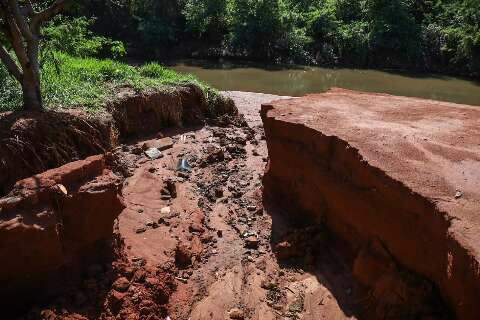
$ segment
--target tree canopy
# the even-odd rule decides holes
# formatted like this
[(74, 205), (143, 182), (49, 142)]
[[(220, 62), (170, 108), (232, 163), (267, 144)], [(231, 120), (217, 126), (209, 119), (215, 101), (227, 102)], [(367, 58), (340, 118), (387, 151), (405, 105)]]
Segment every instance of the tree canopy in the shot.
[(108, 35), (118, 35), (133, 48), (148, 48), (147, 52), (157, 55), (176, 55), (194, 51), (204, 52), (208, 55), (222, 55), (280, 62), (311, 63), (377, 67), (397, 67), (433, 71), (441, 71), (474, 75), (478, 75), (480, 67), (480, 1), (474, 0), (196, 0), (118, 1), (114, 4), (95, 0), (84, 1), (76, 14), (101, 16), (96, 25), (98, 29)]

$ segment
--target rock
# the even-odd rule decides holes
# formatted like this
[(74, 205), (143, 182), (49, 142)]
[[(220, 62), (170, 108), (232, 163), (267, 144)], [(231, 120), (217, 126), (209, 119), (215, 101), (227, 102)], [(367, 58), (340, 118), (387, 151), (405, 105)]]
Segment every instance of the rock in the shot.
[(222, 188), (221, 187), (217, 187), (216, 189), (215, 187), (214, 194), (215, 192), (215, 197), (219, 198), (223, 197), (224, 193)]
[(236, 143), (240, 145), (245, 146), (247, 142), (247, 139), (244, 137), (237, 135), (234, 139)]
[(158, 159), (163, 157), (163, 154), (156, 148), (149, 148), (144, 152), (147, 157), (152, 160)]
[(188, 179), (190, 175), (190, 173), (182, 171), (178, 171), (180, 172), (177, 172), (177, 176), (185, 179)]
[(193, 254), (190, 248), (183, 243), (179, 243), (176, 247), (175, 252), (175, 262), (178, 267), (184, 268), (190, 266), (192, 262), (192, 258)]
[(168, 206), (166, 207), (161, 208), (160, 213), (163, 215), (169, 215), (171, 211), (171, 208)]
[(113, 288), (114, 289), (119, 292), (126, 292), (128, 289), (130, 285), (130, 283), (127, 278), (123, 277), (120, 277), (114, 282), (112, 286)]
[(147, 274), (145, 270), (143, 269), (140, 269), (136, 270), (133, 276), (132, 282), (133, 281), (139, 283), (145, 282), (144, 281), (145, 279)]
[(216, 238), (215, 240), (214, 238), (211, 234), (207, 233), (203, 233), (201, 236), (201, 242), (203, 243), (207, 243), (216, 242)]
[(138, 234), (146, 232), (146, 228), (144, 227), (140, 227), (138, 228), (134, 231)]
[(142, 147), (138, 146), (134, 146), (131, 151), (132, 154), (138, 155), (142, 154), (143, 150)]
[(223, 238), (223, 231), (221, 230), (217, 230), (217, 236), (221, 238), (222, 236)]
[(115, 290), (111, 290), (109, 294), (108, 295), (107, 299), (110, 309), (115, 313), (117, 313), (121, 307), (125, 298), (126, 294), (126, 293), (119, 292)]
[(245, 240), (245, 247), (251, 249), (257, 249), (259, 245), (259, 241), (257, 237), (258, 236), (253, 235), (248, 237)]
[(158, 228), (158, 224), (157, 223), (152, 221), (148, 221), (146, 224), (146, 226), (151, 227), (154, 229)]
[(172, 138), (168, 137), (163, 138), (158, 140), (157, 139), (156, 146), (160, 151), (163, 151), (172, 148), (174, 143), (173, 142)]
[(171, 179), (167, 179), (166, 181), (165, 179), (165, 187), (169, 192), (172, 198), (176, 198), (177, 196), (177, 191), (175, 182)]
[(208, 145), (206, 149), (206, 152), (207, 156), (204, 162), (207, 164), (213, 164), (211, 163), (219, 162), (224, 160), (224, 151), (220, 148), (212, 145)]
[(206, 231), (200, 223), (194, 223), (196, 222), (192, 223), (191, 223), (189, 227), (189, 231), (192, 232), (204, 233)]
[(232, 144), (230, 144), (226, 146), (227, 151), (231, 154), (234, 155), (238, 155), (245, 154), (246, 152), (245, 148), (241, 146)]
[(304, 252), (299, 252), (299, 250), (294, 247), (289, 241), (285, 241), (278, 243), (275, 247), (275, 252), (278, 258), (281, 259), (289, 259), (291, 258), (300, 256)]
[(159, 217), (158, 224), (162, 224), (166, 226), (169, 226), (170, 224), (170, 222), (164, 218), (162, 218), (164, 217), (160, 218)]
[(254, 205), (249, 205), (248, 207), (247, 205), (247, 210), (251, 212), (253, 212), (257, 210), (257, 207)]
[(232, 319), (239, 320), (243, 320), (244, 318), (244, 312), (241, 310), (237, 308), (232, 308), (228, 313), (228, 314), (231, 320)]

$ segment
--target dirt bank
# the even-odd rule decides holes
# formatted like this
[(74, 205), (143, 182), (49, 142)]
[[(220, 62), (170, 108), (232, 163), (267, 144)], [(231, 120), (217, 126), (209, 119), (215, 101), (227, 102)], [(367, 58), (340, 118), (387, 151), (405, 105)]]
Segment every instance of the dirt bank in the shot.
[(238, 112), (231, 100), (221, 97), (207, 99), (203, 91), (195, 86), (165, 88), (161, 91), (138, 94), (125, 90), (116, 101), (107, 106), (108, 112), (88, 113), (78, 110), (70, 110), (59, 112), (33, 113), (29, 112), (0, 114), (0, 196), (6, 194), (16, 181), (66, 163), (111, 150), (118, 145), (120, 140), (156, 133), (161, 129), (170, 126), (199, 124), (210, 118), (218, 118), (224, 115), (234, 118)]
[[(376, 317), (415, 314), (425, 316), (435, 310), (425, 308), (436, 288), (458, 319), (479, 319), (480, 311), (477, 301), (480, 294), (479, 259), (480, 157), (480, 109), (468, 106), (375, 94), (366, 94), (343, 90), (334, 90), (324, 94), (264, 104), (262, 110), (270, 160), (264, 181), (265, 193), (276, 202), (286, 205), (298, 215), (306, 215), (324, 223), (336, 236), (349, 244), (356, 258), (352, 266), (357, 280), (369, 289), (375, 301), (372, 312)], [(404, 276), (406, 271), (422, 276), (432, 284)]]
[(72, 278), (76, 278), (75, 272), (88, 265), (88, 261), (105, 261), (108, 257), (108, 247), (112, 237), (113, 223), (124, 207), (120, 194), (121, 178), (112, 172), (103, 156), (94, 156), (83, 160), (77, 161), (18, 182), (8, 196), (0, 199), (0, 260), (2, 264), (0, 271), (0, 281), (2, 285), (0, 296), (3, 306), (9, 306), (8, 310), (2, 309), (2, 315), (7, 315), (18, 307), (23, 308), (31, 302), (42, 300), (61, 291)]

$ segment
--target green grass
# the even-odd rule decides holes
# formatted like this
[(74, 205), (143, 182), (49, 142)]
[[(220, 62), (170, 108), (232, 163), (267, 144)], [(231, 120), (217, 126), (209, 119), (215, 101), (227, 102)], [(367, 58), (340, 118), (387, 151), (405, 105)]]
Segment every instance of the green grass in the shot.
[[(41, 85), (44, 104), (47, 109), (70, 108), (82, 107), (90, 111), (101, 110), (106, 103), (115, 99), (116, 94), (123, 88), (128, 87), (138, 92), (150, 90), (161, 90), (169, 86), (192, 84), (198, 85), (207, 94), (218, 94), (214, 90), (190, 75), (179, 74), (156, 63), (149, 63), (139, 67), (134, 67), (120, 62), (109, 60), (101, 60), (93, 58), (79, 58), (56, 52), (55, 57), (42, 64), (41, 77)], [(22, 103), (21, 88), (17, 82), (8, 75), (4, 67), (0, 65), (0, 111), (20, 110)]]

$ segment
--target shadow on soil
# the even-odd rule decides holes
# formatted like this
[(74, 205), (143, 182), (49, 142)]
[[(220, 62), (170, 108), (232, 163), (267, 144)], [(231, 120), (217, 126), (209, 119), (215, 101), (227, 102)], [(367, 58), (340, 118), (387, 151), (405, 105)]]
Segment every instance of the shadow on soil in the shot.
[[(353, 292), (358, 292), (356, 284), (352, 276), (352, 270), (353, 260), (347, 248), (332, 240), (327, 231), (320, 225), (312, 225), (311, 221), (300, 219), (296, 216), (264, 199), (264, 207), (267, 213), (272, 219), (272, 226), (270, 242), (278, 260), (279, 266), (285, 269), (290, 269), (308, 272), (316, 277), (319, 283), (331, 292), (339, 307), (346, 317), (360, 318), (360, 307), (358, 303), (359, 297), (353, 296)], [(292, 246), (291, 252), (280, 252), (275, 250), (276, 246), (286, 239)]]

